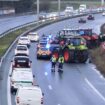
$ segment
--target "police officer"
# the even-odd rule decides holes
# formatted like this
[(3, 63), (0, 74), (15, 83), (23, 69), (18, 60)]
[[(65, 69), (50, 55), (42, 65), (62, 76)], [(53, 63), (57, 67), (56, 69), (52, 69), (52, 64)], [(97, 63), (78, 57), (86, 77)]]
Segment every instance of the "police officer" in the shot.
[(58, 70), (58, 72), (63, 72), (62, 68), (63, 70), (64, 58), (61, 54), (58, 60), (59, 65)]
[(55, 55), (52, 55), (51, 60), (52, 66), (51, 70), (53, 71), (51, 72), (55, 72), (55, 67), (57, 59), (56, 59)]

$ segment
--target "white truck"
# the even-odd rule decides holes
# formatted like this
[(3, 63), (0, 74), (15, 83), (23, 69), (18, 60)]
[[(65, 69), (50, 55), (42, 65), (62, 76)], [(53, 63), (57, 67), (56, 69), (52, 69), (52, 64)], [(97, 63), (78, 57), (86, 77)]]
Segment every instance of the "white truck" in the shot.
[(12, 74), (10, 76), (10, 81), (11, 79), (10, 84), (11, 88), (10, 86), (11, 90), (11, 92), (12, 94), (16, 94), (18, 88), (21, 86), (24, 87), (22, 86), (27, 87), (29, 87), (34, 85), (34, 77), (36, 77), (32, 75), (32, 71), (26, 70), (13, 70)]
[(65, 16), (69, 16), (73, 15), (73, 12), (74, 10), (72, 6), (67, 6), (64, 12), (65, 14)]
[(80, 4), (79, 8), (79, 12), (82, 13), (82, 12), (86, 12), (87, 7), (86, 4)]

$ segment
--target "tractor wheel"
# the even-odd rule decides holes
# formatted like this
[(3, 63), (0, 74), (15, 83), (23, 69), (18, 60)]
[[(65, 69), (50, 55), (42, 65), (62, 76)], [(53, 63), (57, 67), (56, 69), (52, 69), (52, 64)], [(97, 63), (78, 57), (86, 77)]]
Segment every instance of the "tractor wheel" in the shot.
[(66, 63), (72, 62), (73, 60), (74, 51), (70, 50), (66, 48), (65, 50), (64, 48), (63, 56), (64, 54), (64, 59)]
[(78, 62), (83, 63), (85, 63), (87, 61), (88, 57), (88, 51), (86, 50), (82, 51), (79, 51), (78, 54)]

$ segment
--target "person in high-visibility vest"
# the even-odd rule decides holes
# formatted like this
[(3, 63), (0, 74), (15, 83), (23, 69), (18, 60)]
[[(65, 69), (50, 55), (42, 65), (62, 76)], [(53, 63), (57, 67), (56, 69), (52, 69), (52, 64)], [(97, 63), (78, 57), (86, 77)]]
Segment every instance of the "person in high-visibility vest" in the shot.
[(52, 72), (55, 72), (55, 67), (57, 60), (55, 56), (56, 55), (52, 55), (51, 59), (52, 69), (51, 67)]
[(58, 70), (58, 72), (63, 72), (63, 70), (64, 58), (61, 54), (58, 60), (59, 65)]

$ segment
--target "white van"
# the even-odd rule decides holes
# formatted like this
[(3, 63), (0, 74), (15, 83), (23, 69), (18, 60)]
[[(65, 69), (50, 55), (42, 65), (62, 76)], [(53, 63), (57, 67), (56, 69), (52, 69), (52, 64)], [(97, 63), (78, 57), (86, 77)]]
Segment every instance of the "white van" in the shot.
[(18, 89), (15, 99), (16, 97), (15, 102), (16, 100), (16, 105), (42, 105), (43, 103), (43, 94), (40, 88), (41, 87), (35, 86), (31, 87), (21, 87)]
[(11, 77), (10, 81), (11, 79), (11, 91), (12, 95), (14, 93), (16, 93), (17, 89), (21, 86), (29, 87), (34, 85), (34, 84), (33, 80), (34, 81), (33, 77), (35, 76), (32, 75), (32, 71), (27, 71), (17, 70), (13, 70)]

